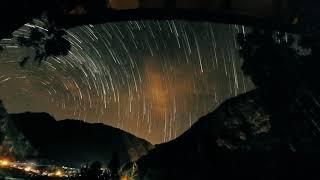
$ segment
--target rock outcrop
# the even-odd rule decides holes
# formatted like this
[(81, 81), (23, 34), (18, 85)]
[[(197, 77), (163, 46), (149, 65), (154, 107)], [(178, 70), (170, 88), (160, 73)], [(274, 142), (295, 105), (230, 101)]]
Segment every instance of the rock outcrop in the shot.
[(22, 158), (28, 156), (35, 156), (39, 153), (33, 148), (29, 142), (22, 133), (18, 131), (14, 124), (10, 120), (9, 115), (1, 101), (0, 102), (0, 141), (1, 143), (0, 148), (0, 152), (1, 156), (13, 158)]
[(190, 129), (178, 138), (168, 143), (157, 145), (155, 149), (148, 154), (137, 161), (140, 178), (156, 180), (165, 179), (240, 179), (286, 179), (294, 177), (312, 177), (317, 174), (316, 165), (320, 160), (320, 144), (317, 137), (313, 135), (312, 130), (302, 119), (296, 122), (294, 121), (286, 127), (282, 127), (282, 131), (287, 132), (284, 136), (274, 132), (274, 124), (271, 117), (265, 108), (258, 89), (245, 94), (229, 99), (214, 111), (203, 117)]

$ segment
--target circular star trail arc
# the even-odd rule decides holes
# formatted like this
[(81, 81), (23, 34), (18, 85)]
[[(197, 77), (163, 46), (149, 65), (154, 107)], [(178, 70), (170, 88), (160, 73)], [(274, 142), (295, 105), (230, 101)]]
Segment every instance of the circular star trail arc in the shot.
[[(32, 50), (16, 46), (13, 39), (2, 40), (2, 44), (7, 49), (1, 54), (0, 79), (0, 95), (6, 104), (10, 112), (33, 111), (42, 111), (49, 112), (58, 119), (71, 118), (80, 119), (90, 122), (98, 122), (120, 128), (155, 143), (165, 142), (175, 138), (187, 130), (201, 116), (213, 110), (226, 99), (252, 89), (252, 83), (241, 73), (241, 62), (237, 51), (236, 34), (245, 30), (242, 26), (196, 22), (174, 21), (136, 21), (132, 22), (107, 23), (100, 25), (89, 25), (68, 30), (66, 38), (71, 42), (72, 48), (67, 56), (49, 58), (40, 65), (32, 63), (22, 68), (17, 65), (17, 59), (24, 54), (32, 54)], [(15, 32), (14, 36), (26, 34), (28, 29), (42, 27), (28, 25)]]

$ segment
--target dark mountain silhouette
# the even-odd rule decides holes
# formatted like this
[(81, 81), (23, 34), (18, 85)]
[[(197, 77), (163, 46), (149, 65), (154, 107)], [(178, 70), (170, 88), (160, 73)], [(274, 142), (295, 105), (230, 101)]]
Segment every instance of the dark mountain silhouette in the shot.
[[(286, 127), (281, 128), (289, 133), (284, 137), (273, 131), (269, 113), (265, 110), (259, 89), (248, 93), (229, 99), (213, 112), (201, 118), (194, 126), (181, 136), (170, 142), (158, 145), (147, 155), (138, 160), (139, 175), (145, 179), (220, 179), (288, 179), (292, 177), (308, 178), (313, 177), (319, 177), (317, 169), (317, 165), (320, 161), (320, 139), (313, 135), (311, 127), (307, 125), (303, 118), (294, 122)], [(308, 110), (313, 110), (312, 106), (303, 106)]]
[(121, 130), (102, 124), (91, 124), (76, 120), (67, 120), (57, 121), (47, 113), (29, 113), (9, 114), (2, 118), (1, 123), (2, 142), (0, 148), (1, 154), (20, 159), (41, 159), (55, 163), (73, 166), (79, 166), (80, 164), (97, 160), (106, 164), (110, 161), (114, 152), (118, 152), (121, 163), (136, 160), (141, 156), (146, 154), (153, 146), (148, 142)]

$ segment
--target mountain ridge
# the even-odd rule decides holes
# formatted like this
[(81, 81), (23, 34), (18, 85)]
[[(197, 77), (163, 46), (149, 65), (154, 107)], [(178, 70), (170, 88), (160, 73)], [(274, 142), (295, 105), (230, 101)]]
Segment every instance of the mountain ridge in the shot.
[[(136, 160), (143, 155), (147, 154), (149, 150), (153, 149), (153, 145), (146, 141), (120, 129), (109, 126), (99, 123), (87, 123), (80, 120), (68, 119), (56, 121), (49, 113), (34, 113), (30, 112), (9, 114), (5, 111), (1, 114), (0, 127), (1, 139), (0, 153), (5, 156), (12, 157), (19, 159), (36, 159), (47, 160), (51, 162), (65, 165), (76, 166), (89, 162), (97, 160), (106, 164), (111, 158), (115, 151), (118, 153), (121, 163)], [(2, 106), (0, 109), (6, 109)]]

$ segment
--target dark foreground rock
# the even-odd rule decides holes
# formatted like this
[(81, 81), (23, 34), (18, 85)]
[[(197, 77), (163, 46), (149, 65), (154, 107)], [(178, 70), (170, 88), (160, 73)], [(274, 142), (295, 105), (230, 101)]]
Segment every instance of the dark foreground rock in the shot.
[[(158, 145), (147, 155), (138, 160), (139, 175), (141, 179), (150, 179), (154, 180), (167, 179), (270, 179), (284, 179), (295, 178), (308, 179), (319, 178), (318, 170), (318, 163), (320, 163), (320, 142), (318, 137), (314, 135), (312, 127), (307, 124), (303, 118), (298, 121), (293, 121), (286, 127), (282, 127), (283, 133), (275, 132), (273, 127), (274, 125), (269, 114), (265, 108), (258, 90), (253, 91), (228, 100), (213, 112), (201, 118), (192, 128), (176, 139), (170, 142)], [(305, 107), (309, 110), (315, 110), (310, 107)]]

